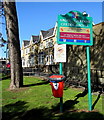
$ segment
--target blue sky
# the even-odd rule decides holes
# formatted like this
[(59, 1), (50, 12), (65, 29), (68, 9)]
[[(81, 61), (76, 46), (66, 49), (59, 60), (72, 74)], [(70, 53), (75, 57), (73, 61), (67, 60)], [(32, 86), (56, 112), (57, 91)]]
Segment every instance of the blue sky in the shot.
[[(69, 12), (69, 11), (76, 10), (81, 12), (85, 11), (92, 17), (95, 24), (102, 22), (102, 2), (17, 2), (16, 5), (18, 16), (19, 26), (19, 30), (20, 42), (21, 44), (23, 40), (29, 40), (32, 34), (33, 35), (39, 35), (41, 29), (42, 30), (47, 30), (55, 26), (55, 22), (56, 24), (58, 14), (65, 14)], [(4, 39), (6, 39), (5, 28), (4, 26), (3, 28), (3, 33)], [(4, 54), (0, 55), (0, 57), (4, 57), (6, 55)], [(1, 50), (3, 54), (3, 51), (4, 49), (5, 52), (5, 48), (2, 48), (3, 50)]]

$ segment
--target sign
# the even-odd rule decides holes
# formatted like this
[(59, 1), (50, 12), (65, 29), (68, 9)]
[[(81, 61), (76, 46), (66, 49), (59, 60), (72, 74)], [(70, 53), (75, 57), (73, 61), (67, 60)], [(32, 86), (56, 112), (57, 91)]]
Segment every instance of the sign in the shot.
[(92, 33), (92, 18), (82, 14), (81, 12), (76, 11), (72, 11), (64, 15), (59, 15), (58, 18), (58, 22), (57, 37), (57, 43), (59, 44), (63, 44), (78, 45), (91, 45), (93, 44)]
[(59, 44), (61, 45), (55, 44), (54, 47), (54, 61), (57, 62), (66, 62), (66, 45), (64, 44)]

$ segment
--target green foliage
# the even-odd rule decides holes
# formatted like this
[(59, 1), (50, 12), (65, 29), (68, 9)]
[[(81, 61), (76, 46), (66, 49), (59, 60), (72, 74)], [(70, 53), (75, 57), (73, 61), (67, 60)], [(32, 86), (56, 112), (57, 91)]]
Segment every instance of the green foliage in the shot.
[[(67, 120), (71, 119), (76, 120), (89, 120), (93, 120), (93, 118), (95, 118), (94, 120), (103, 120), (102, 109), (102, 95), (100, 95), (98, 101), (96, 101), (98, 97), (97, 95), (93, 95), (93, 103), (97, 103), (92, 107), (94, 107), (94, 111), (90, 112), (88, 110), (88, 96), (86, 95), (82, 97), (78, 97), (78, 93), (79, 94), (82, 93), (82, 89), (73, 88), (69, 88), (66, 90), (64, 90), (64, 94), (63, 98), (64, 102), (63, 106), (64, 106), (63, 114), (60, 114), (59, 111), (59, 106), (60, 108), (59, 101), (60, 101), (59, 98), (54, 98), (52, 95), (51, 88), (49, 84), (49, 82), (45, 81), (40, 78), (32, 77), (24, 77), (24, 87), (14, 90), (10, 91), (9, 89), (10, 79), (8, 79), (0, 81), (1, 83), (2, 81), (2, 103), (3, 119), (12, 120)], [(74, 96), (76, 96), (77, 94), (77, 97)]]

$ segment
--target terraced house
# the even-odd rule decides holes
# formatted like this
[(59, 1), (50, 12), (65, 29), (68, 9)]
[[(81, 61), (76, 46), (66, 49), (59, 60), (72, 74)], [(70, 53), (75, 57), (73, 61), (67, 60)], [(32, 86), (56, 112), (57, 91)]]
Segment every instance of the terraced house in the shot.
[(38, 52), (38, 65), (42, 65), (41, 66), (43, 65), (43, 68), (45, 65), (45, 72), (48, 72), (50, 66), (54, 65), (55, 64), (54, 61), (54, 45), (56, 42), (56, 25), (55, 27), (50, 29), (46, 31), (41, 30), (40, 33), (40, 40)]
[(25, 67), (35, 67), (38, 63), (38, 58), (37, 60), (38, 53), (37, 55), (38, 51), (38, 46), (39, 40), (39, 36), (33, 36), (32, 34), (30, 41), (28, 40), (23, 40), (22, 47), (21, 46), (21, 51), (22, 65), (23, 69)]
[(24, 39), (22, 44), (21, 51), (21, 55), (22, 63), (22, 67), (29, 67), (28, 58), (29, 51), (30, 47), (29, 49), (29, 42), (31, 41), (25, 40)]
[(42, 30), (40, 32), (39, 36), (33, 36), (32, 34), (30, 41), (28, 40), (23, 40), (21, 51), (22, 63), (23, 68), (26, 67), (35, 67), (33, 68), (40, 67), (42, 70), (43, 68), (45, 72), (48, 72), (49, 71), (49, 67), (55, 64), (54, 61), (54, 44), (56, 44), (56, 24), (55, 27), (52, 28), (46, 31)]

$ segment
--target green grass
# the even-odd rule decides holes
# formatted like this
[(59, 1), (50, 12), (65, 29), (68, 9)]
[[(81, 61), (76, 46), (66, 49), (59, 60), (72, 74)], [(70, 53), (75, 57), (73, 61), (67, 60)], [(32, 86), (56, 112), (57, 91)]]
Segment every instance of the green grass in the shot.
[(64, 109), (63, 114), (59, 114), (59, 110), (60, 104), (59, 106), (60, 99), (58, 98), (54, 98), (52, 95), (51, 88), (48, 82), (45, 81), (40, 78), (32, 77), (24, 77), (24, 87), (16, 90), (12, 91), (9, 90), (10, 79), (8, 79), (0, 81), (1, 83), (2, 81), (2, 105), (3, 119), (6, 120), (70, 120), (88, 120), (89, 117), (89, 120), (103, 120), (102, 101), (102, 95), (92, 95), (93, 101), (93, 103), (97, 103), (94, 105), (94, 109), (92, 112), (88, 112), (88, 96), (86, 95), (83, 97), (79, 97), (79, 98), (75, 100), (75, 96), (82, 92), (82, 89), (73, 88), (69, 88), (65, 90), (64, 89), (64, 94), (63, 99), (64, 105), (63, 103)]

